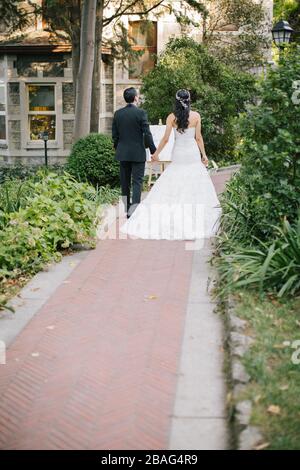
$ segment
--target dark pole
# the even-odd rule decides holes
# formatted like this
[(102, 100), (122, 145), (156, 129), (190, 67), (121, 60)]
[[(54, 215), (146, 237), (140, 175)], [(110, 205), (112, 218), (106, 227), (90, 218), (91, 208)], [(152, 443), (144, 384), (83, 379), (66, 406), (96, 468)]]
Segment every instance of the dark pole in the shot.
[(46, 167), (48, 166), (48, 162), (47, 147), (47, 141), (45, 138), (44, 142), (45, 156), (45, 165)]

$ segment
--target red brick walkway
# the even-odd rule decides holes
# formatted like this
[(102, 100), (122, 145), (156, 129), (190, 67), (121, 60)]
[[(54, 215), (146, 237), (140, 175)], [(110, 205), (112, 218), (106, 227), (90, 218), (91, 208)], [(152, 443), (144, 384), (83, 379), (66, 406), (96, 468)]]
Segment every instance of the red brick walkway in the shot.
[[(176, 381), (192, 266), (193, 252), (185, 250), (185, 242), (130, 240), (103, 240), (81, 263), (29, 323), (11, 346), (7, 354), (7, 365), (0, 368), (0, 449), (167, 449), (171, 418), (175, 397)], [(219, 191), (225, 177), (216, 183)]]

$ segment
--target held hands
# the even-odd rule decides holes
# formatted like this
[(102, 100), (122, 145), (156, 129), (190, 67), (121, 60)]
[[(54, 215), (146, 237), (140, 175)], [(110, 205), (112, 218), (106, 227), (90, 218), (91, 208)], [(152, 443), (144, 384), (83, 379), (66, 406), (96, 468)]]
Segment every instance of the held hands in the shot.
[(151, 161), (159, 161), (159, 153), (158, 155), (157, 150), (155, 153), (151, 155)]
[(209, 161), (206, 155), (205, 154), (202, 158), (202, 162), (206, 167), (207, 169)]

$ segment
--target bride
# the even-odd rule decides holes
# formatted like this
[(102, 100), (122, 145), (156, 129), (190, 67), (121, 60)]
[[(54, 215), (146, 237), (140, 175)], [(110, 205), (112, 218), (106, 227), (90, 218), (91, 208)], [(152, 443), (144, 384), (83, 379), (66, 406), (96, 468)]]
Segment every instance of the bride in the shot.
[(172, 153), (171, 162), (159, 178), (145, 199), (140, 203), (127, 221), (120, 228), (121, 232), (136, 237), (146, 239), (193, 240), (213, 237), (218, 230), (221, 211), (219, 200), (207, 169), (208, 163), (201, 131), (201, 118), (199, 113), (190, 110), (191, 103), (190, 94), (186, 89), (181, 89), (176, 93), (175, 110), (167, 117), (165, 134), (152, 158), (153, 161), (159, 161), (159, 154), (168, 142), (171, 132), (175, 132), (175, 141)]

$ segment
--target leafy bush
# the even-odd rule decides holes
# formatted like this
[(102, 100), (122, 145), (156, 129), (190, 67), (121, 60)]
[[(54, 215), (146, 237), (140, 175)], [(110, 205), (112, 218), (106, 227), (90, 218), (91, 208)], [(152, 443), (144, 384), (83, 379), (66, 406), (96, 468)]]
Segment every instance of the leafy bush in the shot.
[(0, 184), (7, 180), (15, 179), (24, 180), (34, 176), (41, 171), (47, 171), (54, 172), (58, 174), (62, 174), (65, 170), (64, 165), (58, 164), (54, 164), (47, 167), (43, 165), (27, 165), (17, 164), (15, 165), (0, 165)]
[(8, 179), (4, 183), (0, 185), (0, 229), (3, 228), (7, 220), (9, 213), (18, 211), (21, 207), (25, 207), (27, 203), (27, 199), (32, 193), (32, 185), (30, 184), (30, 180)]
[(277, 68), (269, 70), (267, 77), (260, 86), (260, 104), (254, 107), (250, 107), (248, 111), (242, 118), (240, 124), (240, 130), (241, 144), (239, 150), (242, 160), (241, 170), (228, 185), (222, 203), (224, 212), (223, 219), (223, 230), (231, 240), (235, 239), (246, 244), (253, 243), (258, 239), (266, 241), (274, 236), (274, 226), (281, 226), (285, 217), (292, 224), (296, 221), (300, 203), (300, 105), (293, 102), (292, 97), (295, 91), (295, 81), (299, 79), (300, 73), (300, 48), (291, 47), (283, 55)]
[(115, 154), (111, 137), (106, 135), (98, 134), (91, 134), (86, 137), (79, 139), (74, 145), (72, 149), (68, 160), (67, 169), (68, 171), (81, 181), (87, 181), (95, 186), (104, 186), (109, 185), (112, 187), (116, 187), (119, 183), (119, 165), (114, 159)]
[(18, 211), (6, 214), (6, 224), (0, 232), (0, 273), (1, 277), (14, 276), (15, 270), (19, 269), (23, 272), (35, 272), (46, 262), (60, 255), (58, 251), (68, 247), (75, 243), (84, 243), (94, 246), (96, 231), (97, 209), (98, 205), (96, 201), (97, 194), (94, 188), (86, 183), (79, 183), (71, 176), (67, 174), (59, 176), (53, 173), (39, 175), (40, 181), (29, 180), (28, 184), (32, 191), (23, 205)]
[(230, 253), (224, 255), (220, 264), (220, 281), (224, 285), (222, 294), (231, 290), (236, 290), (247, 287), (255, 290), (259, 289), (260, 293), (264, 291), (271, 291), (276, 292), (279, 298), (286, 294), (295, 295), (300, 294), (300, 216), (297, 224), (294, 228), (285, 220), (283, 228), (274, 227), (280, 236), (272, 243), (266, 243), (260, 242), (258, 247), (248, 248), (241, 248), (230, 254)]
[(202, 129), (208, 155), (216, 161), (226, 158), (234, 162), (236, 158), (235, 148), (236, 140), (234, 128), (234, 118), (241, 112), (245, 110), (245, 102), (252, 100), (255, 93), (255, 79), (249, 74), (243, 73), (225, 65), (208, 52), (204, 45), (200, 44), (189, 38), (171, 39), (165, 50), (159, 58), (157, 66), (143, 79), (142, 93), (145, 97), (144, 105), (148, 112), (149, 118), (152, 123), (157, 123), (161, 117), (164, 121), (168, 114), (173, 110), (176, 91), (180, 88), (186, 88), (190, 90), (193, 104), (192, 108), (200, 113), (202, 120)]
[(258, 105), (250, 108), (241, 120), (240, 127), (241, 144), (239, 150), (242, 157), (241, 171), (233, 177), (221, 199), (223, 211), (221, 226), (222, 231), (218, 241), (218, 249), (220, 256), (217, 263), (221, 277), (221, 292), (225, 293), (232, 289), (247, 287), (259, 287), (261, 291), (273, 290), (280, 296), (288, 293), (293, 295), (300, 293), (299, 272), (300, 257), (299, 213), (300, 205), (300, 122), (299, 118), (300, 104), (295, 99), (295, 83), (300, 75), (300, 47), (294, 45), (282, 53), (278, 67), (269, 70), (267, 77), (260, 85), (260, 101)]

